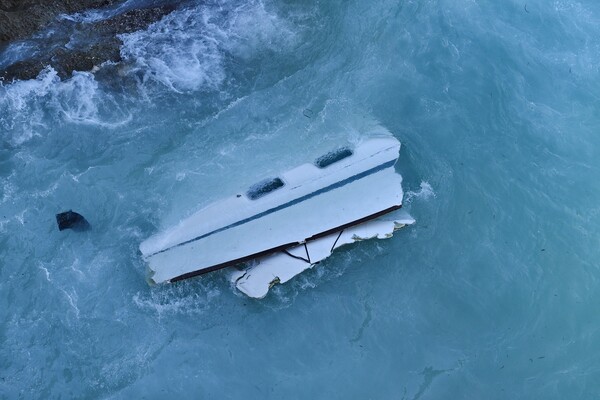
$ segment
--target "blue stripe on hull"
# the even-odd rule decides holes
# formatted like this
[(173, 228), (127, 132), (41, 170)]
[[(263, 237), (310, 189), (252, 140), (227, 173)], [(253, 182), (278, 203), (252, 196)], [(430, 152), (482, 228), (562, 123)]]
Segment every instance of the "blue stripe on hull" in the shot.
[(395, 164), (396, 160), (392, 160), (371, 169), (358, 174), (336, 183), (283, 204), (234, 223), (224, 227), (220, 228), (186, 241), (162, 250), (152, 254), (149, 257), (168, 251), (174, 248), (188, 244), (205, 238), (212, 235), (244, 224), (289, 207), (319, 195), (341, 187), (392, 166)]

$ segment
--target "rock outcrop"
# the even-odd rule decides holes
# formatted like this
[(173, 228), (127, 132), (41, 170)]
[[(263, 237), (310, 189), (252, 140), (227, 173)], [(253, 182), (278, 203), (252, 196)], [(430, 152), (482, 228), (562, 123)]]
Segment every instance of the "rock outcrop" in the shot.
[[(178, 1), (157, 7), (136, 9), (127, 11), (107, 19), (91, 22), (60, 21), (60, 29), (48, 36), (30, 40), (39, 49), (34, 56), (17, 61), (0, 69), (0, 81), (8, 82), (35, 78), (45, 67), (50, 66), (56, 70), (59, 77), (63, 79), (70, 77), (73, 71), (91, 71), (96, 66), (106, 61), (120, 62), (120, 47), (122, 43), (118, 35), (143, 29), (174, 10)], [(61, 1), (0, 0), (0, 42), (21, 39), (54, 21), (58, 13), (82, 11), (82, 4), (92, 7), (112, 5), (116, 0)], [(31, 20), (22, 16), (32, 14)], [(14, 25), (14, 30), (7, 28)], [(42, 7), (40, 3), (48, 4)]]
[(0, 0), (0, 46), (4, 43), (11, 41), (28, 37), (51, 22), (59, 13), (72, 13), (89, 9), (94, 9), (108, 6), (116, 2), (116, 0), (52, 0), (48, 1), (38, 0)]

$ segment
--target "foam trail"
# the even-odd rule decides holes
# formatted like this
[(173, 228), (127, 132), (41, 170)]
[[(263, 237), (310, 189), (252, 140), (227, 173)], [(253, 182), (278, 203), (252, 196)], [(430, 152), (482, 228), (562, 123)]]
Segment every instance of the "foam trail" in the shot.
[(437, 196), (436, 195), (432, 187), (428, 182), (422, 181), (420, 184), (420, 189), (416, 191), (406, 191), (404, 202), (409, 205), (414, 199), (423, 200), (425, 201)]
[(0, 85), (0, 124), (2, 139), (14, 146), (20, 145), (45, 131), (48, 124), (59, 121), (75, 124), (83, 124), (111, 128), (119, 127), (131, 121), (132, 115), (122, 111), (116, 100), (113, 96), (102, 89), (92, 73), (86, 72), (75, 72), (69, 80), (61, 81), (54, 69), (47, 67), (39, 75), (36, 79), (15, 82), (7, 85)]

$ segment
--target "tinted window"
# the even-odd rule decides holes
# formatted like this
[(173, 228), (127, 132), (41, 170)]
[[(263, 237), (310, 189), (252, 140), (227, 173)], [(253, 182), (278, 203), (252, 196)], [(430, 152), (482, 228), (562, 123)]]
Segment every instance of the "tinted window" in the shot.
[(324, 168), (330, 165), (348, 157), (352, 155), (352, 151), (348, 148), (341, 148), (336, 150), (335, 150), (324, 155), (320, 157), (315, 160), (315, 165), (320, 168)]
[(275, 190), (280, 188), (284, 185), (283, 181), (279, 178), (274, 178), (272, 179), (267, 179), (257, 183), (249, 188), (247, 194), (248, 198), (254, 200), (259, 198)]

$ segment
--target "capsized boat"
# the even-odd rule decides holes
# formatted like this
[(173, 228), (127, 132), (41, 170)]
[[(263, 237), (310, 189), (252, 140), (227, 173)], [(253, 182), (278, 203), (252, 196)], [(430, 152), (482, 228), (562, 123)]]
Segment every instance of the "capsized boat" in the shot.
[(400, 141), (390, 136), (368, 138), (356, 146), (338, 148), (318, 158), (314, 161), (256, 183), (243, 192), (213, 203), (185, 219), (175, 226), (151, 237), (140, 244), (140, 251), (148, 265), (150, 281), (155, 283), (174, 282), (227, 267), (252, 261), (247, 268), (233, 272), (230, 277), (238, 289), (252, 297), (263, 297), (273, 284), (286, 281), (325, 258), (342, 245), (365, 239), (390, 237), (395, 229), (414, 222), (407, 213), (392, 213), (401, 208), (403, 195), (401, 174), (396, 173), (394, 166), (399, 156)]

